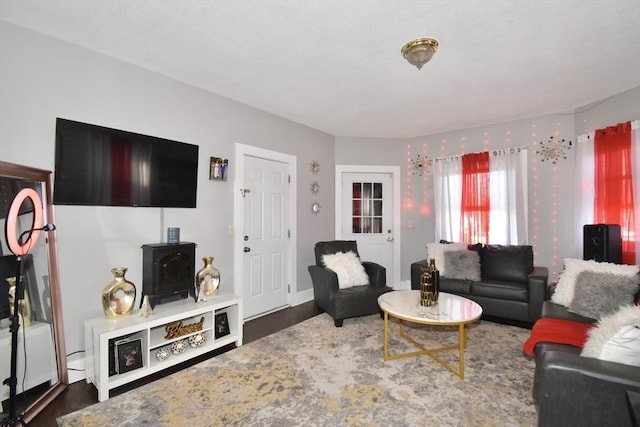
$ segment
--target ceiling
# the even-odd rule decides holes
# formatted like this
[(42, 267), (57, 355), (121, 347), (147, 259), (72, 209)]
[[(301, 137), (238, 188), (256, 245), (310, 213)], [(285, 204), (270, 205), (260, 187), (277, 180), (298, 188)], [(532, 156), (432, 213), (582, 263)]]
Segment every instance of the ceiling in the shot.
[[(427, 0), (354, 0), (292, 1), (288, 0), (198, 1), (140, 0), (136, 1), (74, 0), (0, 0), (0, 19), (91, 49), (336, 136), (406, 138), (560, 112), (567, 112), (640, 85), (640, 0), (474, 0), (441, 1)], [(399, 51), (404, 43), (417, 37), (433, 37), (440, 41), (440, 48), (431, 61), (419, 71), (403, 59)]]

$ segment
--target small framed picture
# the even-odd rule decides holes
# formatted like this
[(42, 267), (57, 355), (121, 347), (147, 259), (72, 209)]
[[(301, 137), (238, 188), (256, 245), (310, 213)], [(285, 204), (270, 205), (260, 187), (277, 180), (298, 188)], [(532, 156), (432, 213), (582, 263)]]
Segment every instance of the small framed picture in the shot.
[(227, 312), (223, 312), (215, 315), (215, 331), (214, 335), (216, 339), (230, 334), (230, 330), (228, 321)]
[(210, 171), (209, 180), (227, 181), (228, 170), (229, 164), (228, 159), (224, 159), (219, 157), (210, 157)]
[(139, 338), (135, 339), (128, 339), (119, 341), (115, 343), (116, 372), (120, 374), (124, 373), (143, 367), (142, 346), (142, 340)]

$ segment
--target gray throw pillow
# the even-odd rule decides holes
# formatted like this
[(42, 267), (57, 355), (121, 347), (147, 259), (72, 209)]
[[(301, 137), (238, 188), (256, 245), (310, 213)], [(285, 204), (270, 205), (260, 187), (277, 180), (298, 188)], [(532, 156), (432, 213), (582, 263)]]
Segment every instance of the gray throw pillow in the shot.
[(479, 281), (481, 277), (480, 255), (476, 251), (464, 249), (465, 250), (451, 251), (444, 252), (444, 259), (446, 275), (443, 275), (443, 277), (454, 279), (461, 279), (475, 281)]
[(578, 274), (573, 298), (569, 306), (569, 311), (588, 317), (595, 319), (599, 319), (604, 316), (614, 313), (623, 305), (628, 305), (633, 304), (633, 298), (639, 287), (639, 279), (638, 275), (632, 276), (626, 276), (607, 273), (587, 271), (584, 271)]

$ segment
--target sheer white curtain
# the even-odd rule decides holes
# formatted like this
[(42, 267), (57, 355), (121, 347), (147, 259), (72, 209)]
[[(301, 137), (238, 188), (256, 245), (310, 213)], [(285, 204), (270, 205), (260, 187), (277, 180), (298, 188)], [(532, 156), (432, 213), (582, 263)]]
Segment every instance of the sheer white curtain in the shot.
[[(576, 151), (576, 163), (575, 168), (577, 172), (576, 187), (576, 216), (575, 231), (576, 237), (575, 256), (581, 258), (583, 254), (583, 224), (594, 224), (594, 208), (595, 192), (594, 183), (595, 169), (594, 146), (594, 132), (579, 136)], [(632, 170), (634, 186), (635, 224), (636, 264), (640, 264), (640, 145), (640, 120), (631, 121), (632, 129)]]
[(461, 234), (461, 213), (462, 191), (462, 160), (461, 156), (451, 156), (435, 159), (433, 166), (435, 222), (435, 241), (438, 242), (442, 239), (449, 241), (459, 241)]
[(491, 208), (489, 234), (489, 243), (496, 244), (526, 244), (528, 240), (528, 223), (527, 148), (509, 148), (490, 152), (490, 204)]
[[(498, 150), (490, 152), (490, 201), (491, 206), (489, 232), (489, 242), (481, 242), (495, 244), (527, 244), (528, 238), (527, 149), (523, 147)], [(460, 241), (461, 231), (462, 163), (462, 156), (451, 156), (435, 159), (433, 169), (435, 220), (435, 236), (436, 240)]]

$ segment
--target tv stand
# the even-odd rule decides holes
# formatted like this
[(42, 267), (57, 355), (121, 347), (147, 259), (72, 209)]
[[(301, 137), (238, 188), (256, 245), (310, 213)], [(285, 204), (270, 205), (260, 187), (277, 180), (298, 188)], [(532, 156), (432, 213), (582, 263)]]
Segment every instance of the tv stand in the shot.
[[(86, 382), (94, 384), (98, 391), (98, 400), (103, 401), (109, 398), (109, 391), (116, 388), (229, 344), (242, 345), (243, 333), (243, 322), (241, 296), (222, 294), (210, 297), (204, 302), (195, 303), (191, 298), (158, 305), (148, 318), (139, 317), (137, 313), (125, 318), (110, 320), (104, 317), (85, 321), (85, 344)], [(134, 355), (134, 363), (130, 365), (119, 364), (118, 344)], [(215, 327), (224, 322), (223, 333), (216, 332)], [(197, 337), (198, 333), (204, 337), (204, 341)]]

